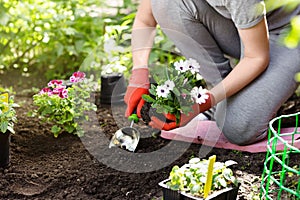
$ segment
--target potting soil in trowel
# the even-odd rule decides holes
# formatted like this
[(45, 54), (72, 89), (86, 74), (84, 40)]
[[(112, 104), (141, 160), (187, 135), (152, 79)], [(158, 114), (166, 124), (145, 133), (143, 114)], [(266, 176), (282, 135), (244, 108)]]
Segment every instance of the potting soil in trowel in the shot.
[(140, 138), (140, 134), (138, 130), (132, 127), (134, 123), (134, 122), (138, 122), (138, 118), (136, 114), (132, 114), (129, 118), (129, 119), (131, 122), (131, 123), (130, 127), (125, 127), (118, 130), (113, 136), (110, 142), (109, 147), (109, 148), (114, 147), (118, 147), (129, 151), (134, 152), (138, 144)]

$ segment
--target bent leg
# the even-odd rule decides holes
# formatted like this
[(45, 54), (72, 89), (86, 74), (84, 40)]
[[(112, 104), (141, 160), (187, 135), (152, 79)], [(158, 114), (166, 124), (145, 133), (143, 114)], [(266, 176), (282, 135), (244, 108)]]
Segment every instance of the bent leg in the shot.
[(224, 53), (233, 57), (238, 58), (240, 57), (240, 40), (236, 29), (232, 21), (225, 18), (219, 14), (203, 0), (152, 0), (152, 8), (154, 16), (156, 20), (166, 35), (170, 38), (185, 57), (197, 59), (201, 66), (200, 73), (209, 85), (214, 85), (221, 81), (232, 69), (228, 59), (224, 57)]
[(233, 143), (241, 145), (244, 145), (252, 143), (264, 138), (267, 134), (268, 124), (270, 120), (274, 117), (281, 106), (295, 91), (297, 84), (294, 79), (295, 74), (300, 71), (300, 47), (297, 49), (289, 49), (277, 43), (276, 36), (270, 34), (270, 63), (266, 71), (249, 85), (237, 94), (229, 98), (225, 101), (219, 103), (215, 116), (218, 125), (226, 137)]

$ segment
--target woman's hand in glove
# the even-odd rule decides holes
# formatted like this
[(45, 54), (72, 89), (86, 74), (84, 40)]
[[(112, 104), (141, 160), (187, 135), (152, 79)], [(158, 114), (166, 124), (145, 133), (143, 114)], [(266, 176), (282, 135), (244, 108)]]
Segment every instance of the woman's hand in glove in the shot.
[(127, 105), (127, 108), (125, 112), (125, 117), (129, 117), (133, 112), (135, 109), (139, 119), (141, 116), (140, 111), (145, 102), (142, 98), (143, 93), (144, 94), (149, 94), (149, 89), (150, 85), (149, 78), (149, 71), (147, 66), (143, 66), (141, 67), (137, 67), (133, 68), (132, 72), (127, 89), (125, 95), (124, 100)]

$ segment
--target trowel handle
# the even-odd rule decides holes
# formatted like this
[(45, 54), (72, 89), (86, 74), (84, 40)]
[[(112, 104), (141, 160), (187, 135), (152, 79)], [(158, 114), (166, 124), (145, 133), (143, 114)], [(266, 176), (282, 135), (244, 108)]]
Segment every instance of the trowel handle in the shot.
[(130, 121), (134, 121), (132, 122), (136, 123), (140, 120), (139, 119), (136, 113), (131, 114), (128, 118), (129, 120)]

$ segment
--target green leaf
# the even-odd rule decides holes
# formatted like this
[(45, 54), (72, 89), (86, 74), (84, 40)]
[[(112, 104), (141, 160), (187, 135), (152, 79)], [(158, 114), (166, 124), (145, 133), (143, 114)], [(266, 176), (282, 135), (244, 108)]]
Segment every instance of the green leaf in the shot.
[(173, 113), (175, 110), (175, 108), (168, 105), (162, 105), (163, 109), (167, 111), (164, 113)]
[(7, 129), (9, 132), (14, 134), (15, 132), (13, 128), (13, 126), (8, 126)]
[(2, 121), (0, 124), (0, 128), (2, 133), (5, 133), (8, 127), (8, 122), (6, 121)]
[(61, 130), (61, 128), (56, 125), (53, 125), (51, 129), (51, 131), (54, 135), (54, 137), (58, 137), (59, 134)]
[(153, 98), (148, 95), (144, 95), (146, 94), (142, 95), (142, 97), (146, 102), (153, 103), (155, 100)]
[(58, 42), (56, 46), (56, 53), (58, 57), (62, 55), (63, 55), (64, 47), (61, 43)]
[(180, 96), (181, 95), (179, 90), (177, 89), (179, 88), (174, 87), (173, 91), (176, 96)]
[(182, 106), (181, 109), (183, 113), (187, 115), (189, 113), (193, 111), (191, 107), (192, 106)]
[(70, 35), (75, 35), (76, 31), (77, 33), (76, 29), (69, 27), (65, 28), (61, 28), (62, 31), (67, 35), (72, 36)]
[(295, 78), (296, 81), (299, 82), (300, 82), (300, 73), (296, 73)]
[(69, 133), (73, 133), (76, 129), (75, 127), (78, 125), (74, 123), (74, 124), (67, 126), (64, 127), (67, 132)]
[(225, 179), (221, 177), (218, 177), (217, 182), (223, 187), (227, 187), (227, 183)]
[(190, 91), (185, 88), (182, 88), (181, 92), (182, 90), (182, 93), (189, 95), (187, 94), (190, 94)]
[(191, 193), (193, 194), (198, 193), (201, 188), (199, 184), (195, 184), (197, 185), (193, 185), (190, 190)]
[(227, 168), (223, 170), (223, 173), (222, 173), (225, 179), (230, 181), (232, 176), (233, 176), (233, 173), (231, 169)]
[(0, 5), (0, 23), (2, 26), (6, 26), (10, 19), (9, 15), (6, 13), (2, 5)]

